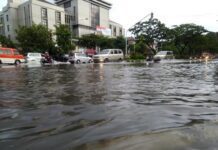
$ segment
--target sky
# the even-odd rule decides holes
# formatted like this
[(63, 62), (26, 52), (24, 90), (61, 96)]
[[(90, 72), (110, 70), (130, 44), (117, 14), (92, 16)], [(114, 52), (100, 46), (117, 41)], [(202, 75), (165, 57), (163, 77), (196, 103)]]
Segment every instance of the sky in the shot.
[[(106, 0), (107, 2), (112, 3), (112, 8), (110, 11), (110, 19), (121, 24), (125, 29), (129, 29), (131, 27), (137, 22), (152, 12), (154, 13), (154, 17), (158, 19), (168, 27), (172, 27), (174, 25), (178, 25), (186, 23), (194, 23), (203, 26), (207, 29), (211, 31), (218, 32), (218, 0), (162, 0)], [(0, 11), (6, 4), (6, 0), (0, 0)], [(48, 0), (51, 1), (53, 0)]]

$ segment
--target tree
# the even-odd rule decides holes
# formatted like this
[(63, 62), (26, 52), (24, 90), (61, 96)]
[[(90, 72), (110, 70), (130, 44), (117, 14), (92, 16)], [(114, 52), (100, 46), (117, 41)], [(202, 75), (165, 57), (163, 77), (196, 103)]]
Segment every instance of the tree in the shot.
[(97, 38), (97, 43), (96, 43), (99, 48), (100, 46), (100, 49), (114, 48), (114, 39), (112, 38), (106, 37), (108, 36), (98, 35)]
[(152, 47), (155, 41), (158, 42), (160, 42), (167, 39), (168, 38), (167, 34), (169, 31), (169, 30), (166, 26), (165, 28), (165, 24), (161, 23), (158, 19), (151, 17), (148, 21), (140, 22), (139, 22), (132, 28), (128, 30), (133, 33), (136, 37), (136, 39), (142, 38), (143, 36), (144, 40), (144, 41), (149, 48), (154, 50), (153, 47)]
[(208, 32), (207, 31), (204, 27), (193, 24), (183, 24), (179, 26), (174, 26), (174, 28), (172, 29), (174, 37), (173, 36), (173, 41), (177, 49), (177, 54), (183, 57), (187, 57), (196, 55), (201, 53), (203, 49), (202, 50), (204, 44), (206, 44), (205, 41), (203, 34), (204, 33)]
[(74, 50), (75, 49), (75, 45), (72, 42), (71, 33), (68, 26), (66, 25), (61, 25), (59, 26), (55, 26), (56, 30), (56, 41), (60, 51), (58, 52), (62, 54), (67, 53), (71, 50)]
[(114, 40), (114, 48), (122, 49), (124, 51), (125, 50), (125, 46), (126, 42), (124, 37), (123, 36), (119, 36), (115, 39)]
[(0, 35), (0, 42), (3, 47), (6, 47), (15, 48), (15, 44), (8, 38), (2, 35)]
[(25, 53), (30, 52), (41, 52), (48, 51), (51, 53), (53, 52), (54, 44), (54, 43), (52, 39), (52, 32), (46, 27), (42, 25), (38, 25), (34, 24), (33, 25), (29, 27), (25, 26), (21, 26), (16, 30), (17, 36), (18, 37), (16, 37), (20, 45)]
[(88, 35), (83, 35), (81, 38), (80, 37), (78, 42), (79, 46), (90, 48), (91, 48), (95, 49), (97, 45), (98, 36), (94, 34), (90, 34)]

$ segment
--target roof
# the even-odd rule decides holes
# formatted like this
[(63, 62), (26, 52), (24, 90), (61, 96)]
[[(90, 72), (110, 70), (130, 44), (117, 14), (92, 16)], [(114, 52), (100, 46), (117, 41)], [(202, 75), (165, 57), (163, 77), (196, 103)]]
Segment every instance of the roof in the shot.
[(52, 3), (45, 0), (37, 0), (48, 4), (55, 5), (56, 7), (56, 5)]
[(114, 21), (110, 20), (108, 21), (111, 23), (116, 24), (120, 26), (122, 26), (122, 25)]

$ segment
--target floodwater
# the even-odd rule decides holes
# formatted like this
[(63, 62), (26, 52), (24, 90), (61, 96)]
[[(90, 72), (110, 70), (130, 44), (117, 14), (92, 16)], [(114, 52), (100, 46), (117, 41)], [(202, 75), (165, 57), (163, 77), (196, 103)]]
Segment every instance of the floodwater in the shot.
[(154, 150), (214, 150), (218, 149), (218, 62), (214, 61), (206, 63), (205, 62), (195, 63), (183, 61), (168, 61), (170, 62), (150, 63), (119, 63), (97, 64), (65, 65), (60, 65), (36, 67), (21, 66), (17, 67), (11, 66), (4, 66), (0, 67), (0, 150), (46, 150), (50, 149), (55, 150), (94, 150), (98, 149), (115, 150), (133, 150), (137, 149)]

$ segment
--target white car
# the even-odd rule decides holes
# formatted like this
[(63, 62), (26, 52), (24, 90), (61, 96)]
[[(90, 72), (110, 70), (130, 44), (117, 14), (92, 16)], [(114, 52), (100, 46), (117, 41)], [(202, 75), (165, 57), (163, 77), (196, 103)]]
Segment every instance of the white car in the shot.
[(162, 59), (174, 59), (173, 51), (159, 51), (154, 57), (154, 61), (160, 61)]
[(83, 63), (89, 63), (93, 62), (92, 58), (86, 56), (85, 54), (81, 53), (74, 53), (70, 56), (69, 57), (69, 61), (71, 64), (78, 63), (76, 64)]
[(42, 58), (43, 58), (41, 53), (31, 52), (33, 53), (27, 53), (26, 60), (27, 63), (41, 63)]
[(124, 57), (123, 52), (121, 49), (106, 49), (102, 50), (99, 54), (93, 56), (93, 59), (95, 63), (102, 62), (117, 61), (122, 61)]

